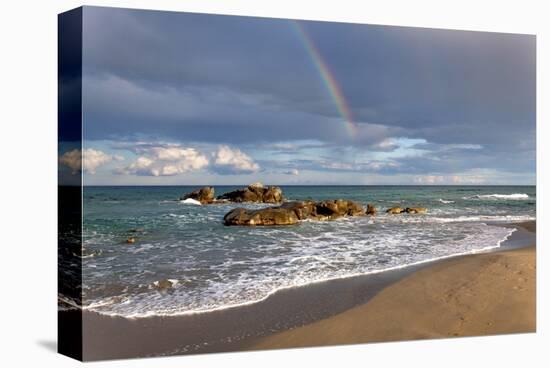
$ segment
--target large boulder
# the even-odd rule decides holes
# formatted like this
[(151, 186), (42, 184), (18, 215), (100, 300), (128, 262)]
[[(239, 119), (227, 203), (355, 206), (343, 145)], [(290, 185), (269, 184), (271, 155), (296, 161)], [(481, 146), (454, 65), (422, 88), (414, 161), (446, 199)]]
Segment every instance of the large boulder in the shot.
[(282, 191), (280, 187), (272, 186), (267, 187), (260, 183), (254, 183), (245, 188), (226, 193), (217, 197), (218, 200), (235, 202), (239, 203), (246, 202), (269, 203), (281, 203), (283, 199)]
[(328, 219), (333, 219), (338, 218), (344, 216), (358, 216), (365, 215), (365, 209), (360, 205), (355, 202), (347, 200), (338, 199), (338, 200), (321, 201), (316, 203), (316, 215), (321, 218), (325, 217)]
[(360, 205), (352, 201), (344, 200), (338, 200), (322, 201), (318, 202), (310, 201), (300, 201), (286, 202), (280, 206), (254, 210), (250, 210), (242, 208), (233, 209), (224, 216), (224, 225), (231, 225), (254, 226), (275, 225), (289, 225), (298, 223), (299, 221), (308, 219), (321, 221), (326, 220), (331, 220), (345, 216), (360, 216), (365, 215), (365, 209)]
[(304, 220), (309, 218), (316, 213), (316, 203), (313, 201), (292, 201), (290, 202), (286, 202), (280, 206), (280, 208), (292, 211), (296, 216), (300, 220)]
[(294, 212), (294, 211), (278, 207), (273, 208), (268, 208), (256, 210), (249, 210), (242, 208), (233, 209), (224, 216), (224, 224), (227, 225), (262, 226), (271, 225), (290, 225), (298, 223), (298, 219)]
[(179, 199), (183, 201), (187, 199), (192, 199), (198, 201), (202, 204), (209, 204), (214, 202), (215, 198), (215, 191), (213, 187), (207, 186), (209, 187), (204, 187), (187, 194), (184, 195)]

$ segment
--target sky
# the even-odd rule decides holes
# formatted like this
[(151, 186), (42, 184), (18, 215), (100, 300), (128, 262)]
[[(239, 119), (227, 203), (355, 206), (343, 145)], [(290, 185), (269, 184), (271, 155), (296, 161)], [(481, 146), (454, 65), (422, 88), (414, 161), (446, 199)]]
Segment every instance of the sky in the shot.
[(535, 36), (523, 35), (245, 17), (87, 7), (83, 10), (83, 53), (82, 82), (83, 132), (82, 163), (74, 148), (61, 153), (60, 162), (69, 171), (82, 171), (86, 185), (152, 185), (245, 184), (259, 181), (269, 184), (535, 184)]

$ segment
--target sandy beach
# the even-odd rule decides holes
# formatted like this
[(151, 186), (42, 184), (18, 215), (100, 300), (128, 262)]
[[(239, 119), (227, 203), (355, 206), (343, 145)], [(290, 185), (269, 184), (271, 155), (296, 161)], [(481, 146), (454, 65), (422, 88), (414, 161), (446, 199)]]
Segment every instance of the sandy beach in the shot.
[[(251, 349), (269, 349), (407, 340), (536, 332), (536, 248), (534, 243), (529, 246), (518, 249), (465, 256), (442, 261), (414, 273), (387, 287), (366, 303), (334, 316), (308, 325), (262, 338), (250, 346)], [(535, 232), (537, 222), (529, 222), (518, 225), (531, 232)]]

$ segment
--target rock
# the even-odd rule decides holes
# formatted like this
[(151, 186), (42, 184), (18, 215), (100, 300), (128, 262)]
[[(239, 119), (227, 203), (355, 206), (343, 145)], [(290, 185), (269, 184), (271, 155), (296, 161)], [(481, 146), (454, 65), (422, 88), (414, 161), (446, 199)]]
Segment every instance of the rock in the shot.
[(317, 202), (315, 206), (317, 215), (321, 217), (325, 216), (329, 219), (333, 219), (344, 216), (358, 216), (365, 215), (365, 209), (360, 205), (352, 201), (339, 199), (337, 200), (325, 201)]
[(366, 215), (370, 215), (373, 216), (377, 214), (377, 208), (370, 204), (367, 204), (367, 206)]
[(308, 218), (313, 214), (316, 213), (316, 203), (313, 201), (293, 201), (289, 202), (286, 202), (279, 207), (281, 208), (293, 211), (296, 216), (299, 220), (304, 220)]
[(187, 199), (192, 199), (197, 201), (201, 203), (202, 204), (209, 204), (214, 202), (215, 196), (215, 191), (213, 187), (207, 186), (209, 187), (204, 187), (187, 194), (183, 195), (180, 199), (181, 201), (185, 201)]
[(234, 191), (225, 193), (217, 197), (217, 200), (225, 200), (233, 202), (255, 202), (259, 200), (256, 193), (251, 191), (247, 189), (240, 189)]
[(169, 289), (172, 288), (173, 284), (174, 283), (170, 280), (166, 279), (161, 279), (163, 280), (156, 281), (152, 284), (157, 288), (163, 290)]
[(257, 210), (247, 210), (243, 208), (237, 208), (232, 210), (224, 216), (224, 224), (227, 225), (261, 226), (270, 225), (290, 225), (298, 223), (298, 219), (293, 211), (291, 210), (280, 208), (269, 208)]
[(251, 189), (255, 188), (260, 189), (264, 188), (264, 185), (260, 182), (255, 182), (257, 183), (253, 183), (248, 186), (249, 189)]
[(423, 214), (427, 213), (427, 209), (422, 207), (408, 207), (404, 209), (400, 207), (392, 207), (386, 211), (386, 213), (393, 214), (407, 213), (410, 214)]
[(419, 207), (415, 207), (411, 208), (407, 207), (404, 211), (407, 213), (412, 214), (423, 214), (427, 213), (427, 208)]
[(386, 210), (386, 213), (391, 214), (399, 214), (405, 211), (405, 210), (400, 207), (393, 207)]
[(330, 220), (345, 216), (360, 216), (365, 215), (365, 211), (362, 206), (352, 201), (344, 200), (338, 200), (322, 201), (318, 202), (310, 201), (295, 201), (285, 203), (278, 207), (272, 207), (255, 210), (250, 210), (242, 208), (233, 209), (224, 216), (224, 225), (255, 226), (284, 225), (290, 225), (295, 224), (302, 220), (310, 219), (319, 221)]
[(267, 188), (268, 189), (263, 192), (263, 202), (266, 203), (279, 203), (283, 201), (283, 197), (281, 187), (272, 186)]
[(254, 183), (243, 189), (239, 189), (231, 192), (225, 193), (216, 199), (223, 202), (224, 200), (238, 203), (245, 202), (272, 203), (281, 203), (283, 199), (282, 191), (280, 187), (272, 186), (266, 187), (259, 183)]

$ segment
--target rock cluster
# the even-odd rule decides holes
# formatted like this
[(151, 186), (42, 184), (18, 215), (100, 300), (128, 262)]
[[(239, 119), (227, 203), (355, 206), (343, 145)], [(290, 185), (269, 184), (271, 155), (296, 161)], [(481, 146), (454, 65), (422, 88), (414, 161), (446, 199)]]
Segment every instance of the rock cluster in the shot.
[[(309, 200), (285, 202), (281, 188), (276, 186), (265, 186), (261, 183), (254, 183), (244, 188), (228, 192), (216, 197), (213, 187), (204, 187), (184, 195), (179, 199), (184, 200), (192, 199), (202, 204), (221, 203), (242, 203), (246, 202), (263, 203), (283, 203), (279, 206), (257, 209), (236, 208), (228, 212), (224, 217), (224, 225), (255, 226), (288, 225), (296, 224), (303, 220), (327, 221), (347, 216), (362, 216), (366, 215), (373, 216), (377, 214), (377, 208), (368, 203), (366, 209), (356, 202), (342, 199), (318, 201)], [(427, 212), (427, 208), (419, 207), (393, 207), (386, 210), (386, 213), (393, 214), (407, 213), (412, 214), (422, 214)]]
[(215, 191), (213, 187), (204, 187), (182, 196), (180, 200), (192, 199), (198, 201), (202, 204), (222, 203), (231, 202), (241, 203), (244, 202), (269, 203), (281, 203), (284, 199), (281, 188), (276, 186), (265, 186), (260, 183), (254, 183), (245, 188), (222, 194), (216, 198), (215, 195)]
[(339, 199), (315, 202), (313, 201), (298, 201), (286, 202), (280, 206), (254, 210), (239, 208), (233, 209), (224, 216), (224, 225), (256, 226), (285, 225), (297, 224), (301, 220), (316, 220), (320, 221), (331, 220), (345, 216), (361, 216), (366, 214), (365, 208), (353, 201)]

